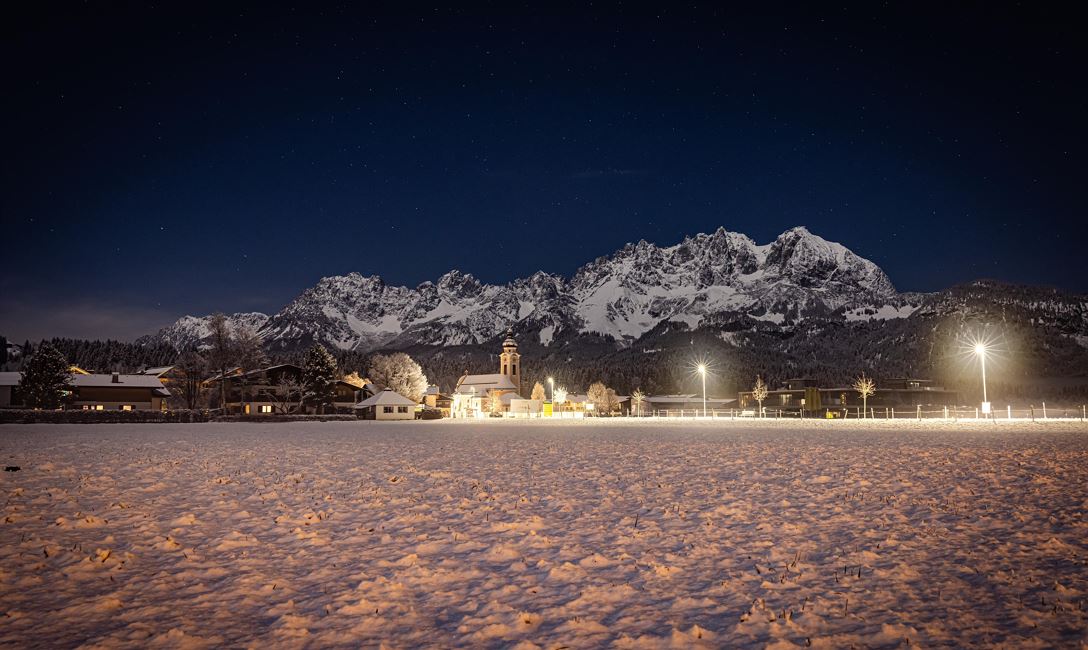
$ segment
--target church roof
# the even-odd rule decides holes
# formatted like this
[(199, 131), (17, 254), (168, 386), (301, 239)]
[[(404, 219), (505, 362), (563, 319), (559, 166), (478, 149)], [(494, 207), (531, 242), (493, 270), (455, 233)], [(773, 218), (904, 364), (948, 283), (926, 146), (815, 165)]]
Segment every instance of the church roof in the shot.
[(499, 374), (481, 374), (479, 375), (465, 375), (458, 382), (455, 392), (466, 393), (471, 392), (474, 387), (476, 393), (484, 393), (490, 390), (519, 390), (507, 375)]

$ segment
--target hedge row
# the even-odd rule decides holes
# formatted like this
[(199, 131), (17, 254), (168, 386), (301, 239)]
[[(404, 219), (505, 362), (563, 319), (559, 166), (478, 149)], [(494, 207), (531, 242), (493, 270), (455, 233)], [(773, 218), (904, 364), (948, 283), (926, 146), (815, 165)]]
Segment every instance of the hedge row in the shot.
[(322, 415), (292, 415), (274, 414), (262, 415), (250, 414), (248, 415), (231, 415), (217, 416), (210, 419), (215, 422), (255, 422), (259, 423), (272, 422), (321, 421), (319, 422), (334, 421), (355, 421), (358, 419), (353, 415), (334, 414)]
[(9, 423), (17, 423), (32, 424), (37, 423), (58, 424), (119, 423), (185, 423), (210, 421), (212, 415), (206, 410), (187, 410), (165, 411), (138, 410), (126, 411), (119, 410), (99, 411), (78, 409), (72, 410), (0, 409), (0, 424)]
[(130, 411), (112, 410), (108, 411), (78, 410), (58, 410), (0, 409), (0, 424), (77, 424), (158, 423), (240, 422), (353, 421), (357, 418), (353, 415), (282, 415), (278, 414), (264, 415), (221, 415), (205, 410), (145, 411), (137, 410)]

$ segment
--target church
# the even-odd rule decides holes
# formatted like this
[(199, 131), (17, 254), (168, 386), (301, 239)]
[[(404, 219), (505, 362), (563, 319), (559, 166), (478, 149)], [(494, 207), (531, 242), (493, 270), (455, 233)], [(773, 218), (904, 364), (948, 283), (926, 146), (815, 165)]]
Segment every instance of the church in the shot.
[(521, 372), (520, 355), (517, 350), (517, 344), (513, 337), (512, 330), (508, 330), (507, 335), (502, 344), (502, 352), (499, 357), (499, 372), (494, 374), (465, 374), (458, 379), (452, 398), (451, 417), (458, 418), (486, 417), (492, 414), (500, 414), (509, 412), (513, 401), (521, 401)]

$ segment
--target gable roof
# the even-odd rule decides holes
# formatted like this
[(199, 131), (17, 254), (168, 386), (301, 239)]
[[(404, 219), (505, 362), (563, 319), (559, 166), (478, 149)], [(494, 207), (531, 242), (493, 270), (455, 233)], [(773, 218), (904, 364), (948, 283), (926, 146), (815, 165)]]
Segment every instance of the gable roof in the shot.
[(174, 368), (173, 364), (168, 366), (154, 367), (146, 368), (138, 373), (136, 374), (145, 375), (151, 375), (155, 376), (160, 377), (167, 373)]
[(71, 378), (71, 383), (75, 388), (85, 387), (108, 388), (144, 388), (151, 389), (157, 396), (166, 397), (171, 394), (164, 386), (158, 376), (151, 375), (129, 374), (116, 374), (117, 379), (115, 383), (113, 374), (89, 374), (85, 375), (73, 374)]
[(356, 404), (353, 408), (365, 408), (375, 406), (416, 406), (416, 402), (395, 392), (387, 388), (373, 396)]
[(0, 386), (17, 386), (21, 381), (22, 372), (0, 372)]
[(72, 386), (81, 387), (113, 387), (162, 389), (163, 385), (160, 379), (154, 375), (122, 374), (116, 375), (117, 381), (113, 381), (114, 375), (110, 374), (72, 374), (71, 379)]

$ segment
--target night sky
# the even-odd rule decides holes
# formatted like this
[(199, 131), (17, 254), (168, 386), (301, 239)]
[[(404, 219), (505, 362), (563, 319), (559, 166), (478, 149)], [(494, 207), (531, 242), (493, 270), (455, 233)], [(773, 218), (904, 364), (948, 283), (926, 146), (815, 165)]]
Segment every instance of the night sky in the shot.
[(984, 277), (1088, 292), (1084, 197), (1088, 58), (1079, 21), (1052, 6), (997, 9), (983, 2), (948, 13), (944, 4), (803, 8), (751, 13), (713, 7), (601, 5), (588, 9), (496, 5), (472, 10), (431, 6), (397, 13), (349, 6), (317, 12), (226, 3), (164, 7), (28, 3), (4, 19), (3, 273), (0, 277), (0, 333), (16, 339), (56, 336), (132, 338), (189, 313), (274, 311), (323, 276), (358, 271), (411, 287), (455, 267), (497, 284), (541, 270), (569, 275), (583, 263), (641, 238), (665, 245), (721, 225), (764, 242), (800, 224), (879, 263), (900, 290), (930, 291)]

